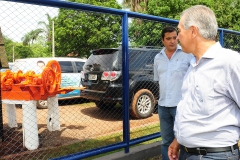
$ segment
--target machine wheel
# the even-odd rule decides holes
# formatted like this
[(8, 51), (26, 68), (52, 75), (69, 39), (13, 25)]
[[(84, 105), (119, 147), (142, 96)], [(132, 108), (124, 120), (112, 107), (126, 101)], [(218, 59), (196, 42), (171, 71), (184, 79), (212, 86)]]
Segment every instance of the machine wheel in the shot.
[(52, 60), (48, 62), (46, 67), (48, 67), (52, 69), (54, 71), (55, 75), (56, 82), (54, 83), (56, 83), (56, 87), (57, 89), (60, 88), (61, 80), (61, 68), (59, 64), (56, 60)]
[(45, 67), (42, 73), (42, 81), (44, 90), (48, 93), (53, 93), (55, 91), (56, 87), (56, 83), (55, 74), (53, 70), (47, 67)]
[(146, 118), (152, 115), (155, 105), (154, 100), (154, 96), (151, 91), (150, 91), (146, 89), (142, 89), (138, 91), (137, 91), (133, 98), (131, 105), (131, 108), (130, 113), (133, 117), (138, 119), (142, 118)]

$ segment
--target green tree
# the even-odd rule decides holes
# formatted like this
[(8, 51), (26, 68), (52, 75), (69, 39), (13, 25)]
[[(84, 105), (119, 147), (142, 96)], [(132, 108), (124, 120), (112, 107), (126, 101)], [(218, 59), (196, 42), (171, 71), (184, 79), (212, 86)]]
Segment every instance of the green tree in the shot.
[(240, 8), (240, 1), (238, 0), (186, 0), (181, 0), (183, 1), (175, 0), (168, 1), (166, 0), (161, 1), (155, 0), (150, 0), (148, 8), (147, 13), (153, 15), (169, 18), (179, 20), (180, 13), (185, 9), (191, 6), (199, 4), (208, 6), (209, 7), (214, 11), (218, 21), (219, 27), (227, 29), (238, 30), (240, 29), (240, 24), (239, 20), (240, 18), (240, 14), (238, 8), (239, 6)]
[(43, 33), (45, 34), (46, 40), (46, 45), (48, 46), (48, 50), (46, 51), (51, 52), (52, 50), (52, 36), (53, 32), (52, 34), (53, 22), (54, 22), (56, 18), (55, 17), (53, 18), (48, 14), (46, 14), (47, 18), (47, 19), (46, 23), (45, 21), (41, 21), (37, 23), (42, 26)]
[(39, 28), (35, 30), (33, 30), (24, 35), (24, 37), (22, 37), (23, 44), (24, 46), (29, 45), (30, 47), (30, 44), (34, 44), (33, 43), (37, 38), (39, 35), (39, 34), (43, 32), (43, 29)]
[[(119, 42), (121, 41), (121, 17), (109, 14), (101, 14), (92, 12), (88, 12), (76, 10), (72, 10), (60, 9), (58, 17), (56, 19), (55, 26), (56, 56), (66, 56), (70, 53), (76, 56), (81, 57), (88, 57), (90, 53), (90, 50), (102, 47), (117, 47)], [(96, 0), (86, 0), (87, 4), (92, 4), (98, 6), (102, 6), (114, 8), (121, 9), (121, 6), (114, 0), (102, 0), (101, 2)], [(84, 3), (82, 0), (70, 0), (73, 2), (79, 2)]]
[[(193, 5), (201, 4), (209, 7), (215, 12), (219, 26), (220, 28), (224, 28), (234, 30), (240, 30), (240, 12), (237, 10), (240, 6), (240, 1), (236, 0), (180, 0), (182, 1), (176, 0), (161, 0), (163, 1), (155, 0), (148, 0), (147, 7), (145, 11), (140, 11), (143, 13), (163, 17), (172, 19), (179, 20), (180, 14), (183, 10)], [(129, 35), (131, 41), (138, 45), (162, 45), (160, 39), (160, 33), (163, 27), (167, 25), (172, 25), (174, 24), (165, 24), (157, 22), (150, 21), (146, 21), (141, 19), (133, 19), (131, 24), (129, 26)], [(175, 26), (178, 24), (173, 25)]]
[(46, 45), (46, 37), (41, 35), (41, 36), (38, 37), (36, 41), (32, 46), (31, 44), (31, 50), (32, 50), (34, 54), (33, 57), (51, 57), (52, 54), (50, 50), (49, 51), (49, 47), (47, 43)]
[(52, 40), (52, 23), (54, 20), (54, 18), (50, 18), (52, 17), (48, 14), (46, 14), (47, 18), (47, 22), (43, 21), (38, 22), (38, 24), (43, 26), (42, 30), (44, 30), (42, 31), (46, 34), (46, 38), (47, 42), (51, 42)]
[(31, 48), (28, 46), (17, 45), (15, 48), (16, 58), (15, 56), (16, 59), (23, 58), (29, 58), (34, 56), (34, 54)]
[(125, 8), (129, 8), (131, 11), (136, 12), (142, 12), (146, 11), (148, 6), (148, 1), (150, 0), (124, 0), (123, 3), (123, 7)]
[[(55, 18), (51, 18), (49, 14), (46, 14), (47, 18), (47, 22), (43, 21), (38, 22), (39, 25), (42, 25), (42, 27), (31, 31), (24, 35), (24, 37), (22, 37), (23, 45), (23, 46), (27, 46), (31, 47), (31, 51), (33, 52), (33, 57), (43, 57), (50, 56), (50, 54), (52, 46), (52, 23), (54, 19)], [(42, 38), (45, 37), (44, 43), (43, 44)]]
[(19, 43), (15, 42), (9, 38), (3, 35), (5, 50), (7, 55), (8, 61), (9, 62), (13, 62), (13, 57), (14, 55), (14, 59), (24, 58), (33, 57), (37, 57), (44, 56), (44, 48), (46, 51), (46, 47), (44, 47), (39, 44), (34, 45), (30, 47), (31, 46), (23, 46), (22, 43)]
[(3, 35), (5, 50), (7, 55), (8, 61), (8, 62), (12, 62), (13, 60), (13, 48), (15, 45), (13, 41), (9, 38)]

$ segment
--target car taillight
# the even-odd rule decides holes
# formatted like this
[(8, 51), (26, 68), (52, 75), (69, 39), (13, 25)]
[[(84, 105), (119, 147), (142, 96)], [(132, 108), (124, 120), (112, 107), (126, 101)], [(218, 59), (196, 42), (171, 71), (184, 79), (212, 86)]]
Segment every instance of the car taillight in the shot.
[(101, 80), (108, 80), (112, 81), (116, 80), (120, 77), (121, 73), (121, 71), (104, 71), (102, 74)]
[(103, 73), (103, 77), (107, 79), (109, 76), (109, 72), (105, 71)]
[(113, 77), (116, 77), (117, 73), (116, 75), (116, 72), (112, 72), (110, 73), (111, 75), (109, 76)]

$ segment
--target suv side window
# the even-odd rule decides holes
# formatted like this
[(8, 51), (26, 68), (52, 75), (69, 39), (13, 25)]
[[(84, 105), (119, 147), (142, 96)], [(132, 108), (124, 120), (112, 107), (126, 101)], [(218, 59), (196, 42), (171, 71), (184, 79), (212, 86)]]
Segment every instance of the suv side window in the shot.
[(151, 51), (147, 53), (149, 54), (148, 55), (146, 65), (152, 65), (153, 66), (155, 56), (160, 52), (158, 51)]
[(129, 66), (130, 70), (138, 70), (142, 68), (143, 68), (146, 63), (146, 60), (148, 55), (146, 53), (148, 52), (144, 51), (133, 51), (135, 52), (131, 52), (129, 56)]
[(61, 67), (61, 72), (64, 73), (74, 73), (72, 63), (69, 61), (58, 61)]

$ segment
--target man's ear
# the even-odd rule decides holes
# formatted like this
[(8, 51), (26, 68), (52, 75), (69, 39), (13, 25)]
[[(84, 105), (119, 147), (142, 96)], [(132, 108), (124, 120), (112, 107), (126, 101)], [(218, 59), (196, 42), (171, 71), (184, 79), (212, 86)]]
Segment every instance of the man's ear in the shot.
[(192, 32), (191, 34), (194, 39), (199, 33), (199, 31), (197, 27), (195, 26), (191, 26), (190, 28)]

